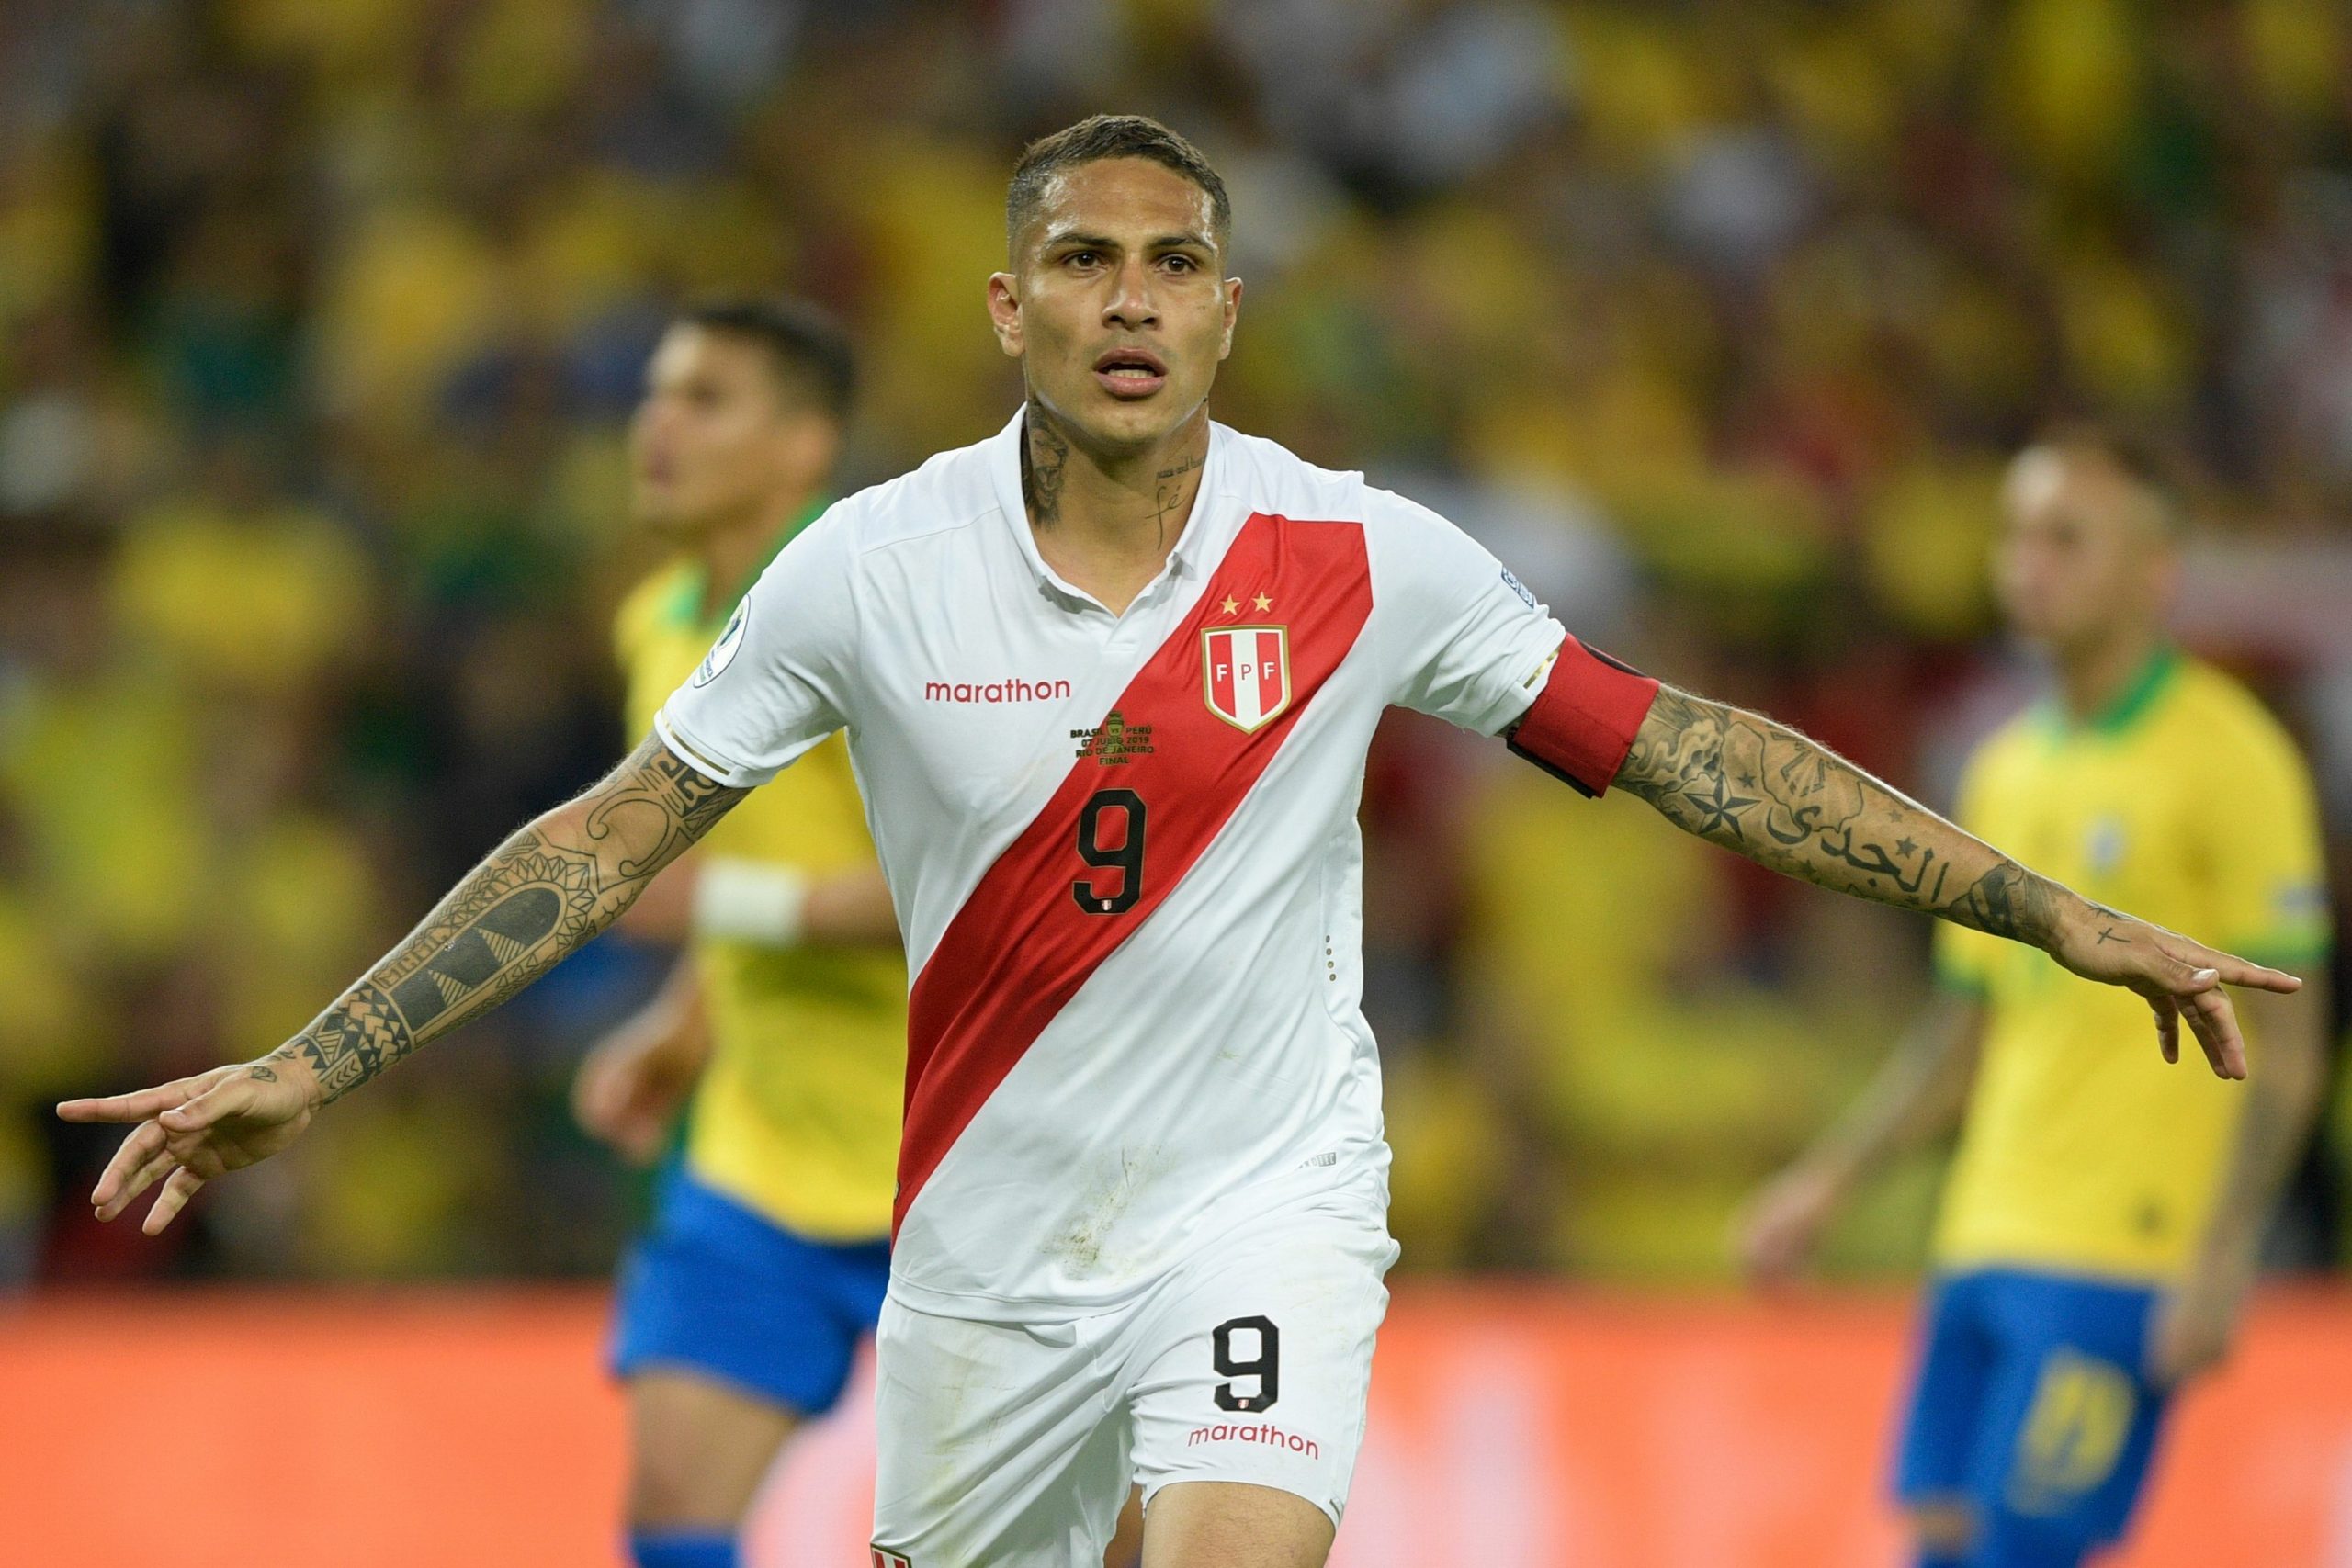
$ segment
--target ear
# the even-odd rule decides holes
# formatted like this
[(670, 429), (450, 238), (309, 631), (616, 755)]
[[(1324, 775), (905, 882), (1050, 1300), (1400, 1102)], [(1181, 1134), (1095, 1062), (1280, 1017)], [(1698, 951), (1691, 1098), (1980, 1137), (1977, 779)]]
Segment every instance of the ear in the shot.
[(988, 279), (987, 302), (991, 323), (1001, 351), (1008, 356), (1017, 359), (1023, 354), (1023, 327), (1014, 276), (1006, 272), (996, 272)]
[(1218, 357), (1221, 361), (1231, 354), (1243, 288), (1242, 280), (1237, 277), (1225, 279), (1222, 285), (1223, 298), (1223, 326)]

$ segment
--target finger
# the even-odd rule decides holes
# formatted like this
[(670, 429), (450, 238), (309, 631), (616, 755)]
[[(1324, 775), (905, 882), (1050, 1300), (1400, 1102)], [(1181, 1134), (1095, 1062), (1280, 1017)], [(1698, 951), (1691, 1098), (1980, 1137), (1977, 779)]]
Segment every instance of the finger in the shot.
[(108, 1200), (95, 1209), (96, 1217), (102, 1222), (109, 1222), (125, 1211), (140, 1193), (177, 1168), (178, 1161), (167, 1149), (159, 1149), (130, 1176)]
[(158, 1119), (167, 1134), (175, 1135), (201, 1132), (228, 1117), (253, 1110), (260, 1096), (259, 1087), (251, 1077), (241, 1075), (229, 1079), (182, 1105), (163, 1112)]
[(2191, 955), (2197, 964), (2215, 971), (2219, 981), (2223, 984), (2282, 994), (2291, 994), (2302, 987), (2302, 979), (2291, 974), (2255, 964), (2224, 953), (2199, 948)]
[(126, 1136), (101, 1173), (90, 1195), (94, 1207), (106, 1205), (143, 1165), (164, 1147), (166, 1134), (158, 1123), (149, 1121)]
[(2234, 1017), (2233, 1009), (2224, 991), (2217, 989), (2187, 998), (2180, 1006), (2217, 1076), (2229, 1079), (2243, 1079), (2246, 1075), (2244, 1043)]
[(55, 1108), (58, 1117), (68, 1122), (136, 1122), (144, 1121), (187, 1101), (195, 1092), (191, 1080), (179, 1080), (173, 1083), (115, 1096), (76, 1099), (59, 1102)]
[(141, 1225), (142, 1232), (149, 1236), (159, 1235), (186, 1205), (205, 1182), (203, 1179), (183, 1166), (165, 1182)]
[(2163, 1059), (2169, 1064), (2177, 1064), (2179, 1051), (2178, 1006), (2168, 995), (2147, 998), (2154, 1016)]

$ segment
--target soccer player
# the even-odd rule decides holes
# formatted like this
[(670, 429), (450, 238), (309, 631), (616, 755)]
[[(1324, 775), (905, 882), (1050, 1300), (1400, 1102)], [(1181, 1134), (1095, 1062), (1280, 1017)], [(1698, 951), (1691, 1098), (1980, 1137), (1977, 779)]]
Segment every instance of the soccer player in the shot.
[[(2120, 993), (2085, 983), (2040, 953), (1951, 925), (1939, 928), (1940, 990), (1854, 1110), (1758, 1197), (1740, 1241), (1749, 1269), (1768, 1279), (1796, 1269), (1841, 1201), (1887, 1156), (1967, 1114), (1943, 1197), (1921, 1359), (1898, 1470), (1922, 1568), (2067, 1568), (2122, 1533), (2139, 1495), (2171, 1389), (2223, 1355), (2252, 1279), (2267, 1213), (2310, 1127), (2322, 1082), (2324, 998), (2248, 994), (2245, 1024), (2255, 1070), (2245, 1091), (2220, 1095), (2144, 1060), (2144, 1016)], [(2169, 646), (2163, 629), (2178, 568), (2167, 509), (2145, 482), (2101, 445), (2072, 440), (2027, 450), (2008, 474), (1996, 579), (2011, 626), (2050, 656), (2056, 694), (1985, 741), (1969, 767), (1958, 816), (1966, 827), (2018, 846), (2086, 892), (2199, 930), (2273, 963), (2321, 965), (2327, 940), (2313, 789), (2289, 738), (2246, 691)]]
[(1307, 1568), (1325, 1562), (1357, 1451), (1389, 1263), (1377, 1055), (1361, 1013), (1359, 794), (1368, 741), (1384, 709), (1402, 704), (1491, 735), (1589, 793), (1620, 782), (1679, 826), (1798, 876), (2024, 942), (2147, 999), (2167, 1055), (2186, 1023), (2222, 1077), (2243, 1071), (2226, 983), (2290, 989), (2298, 982), (2086, 900), (1976, 840), (1785, 728), (1642, 677), (1582, 648), (1487, 551), (1430, 511), (1209, 421), (1207, 395), (1233, 340), (1242, 284), (1223, 275), (1231, 220), (1222, 180), (1189, 142), (1148, 118), (1099, 116), (1030, 145), (1008, 189), (1009, 267), (988, 279), (988, 314), (1028, 394), (1001, 434), (836, 504), (779, 554), (643, 743), (605, 782), (519, 830), (315, 1023), (270, 1055), (126, 1096), (67, 1103), (69, 1118), (137, 1122), (93, 1194), (105, 1219), (160, 1182), (145, 1228), (164, 1226), (205, 1181), (279, 1150), (335, 1100), (526, 984), (599, 928), (752, 788), (844, 727), (914, 972), (890, 1287), (878, 1330), (876, 1565), (1073, 1568), (1095, 1561), (1132, 1478), (1145, 1489), (1144, 1554), (1154, 1568)]
[[(777, 1450), (797, 1426), (831, 1409), (883, 1301), (904, 1053), (906, 978), (899, 935), (842, 742), (836, 736), (746, 801), (630, 910), (630, 930), (692, 945), (657, 999), (589, 1055), (574, 1095), (582, 1123), (639, 1161), (656, 1155), (689, 1090), (694, 1103), (681, 1161), (663, 1175), (650, 1231), (624, 1266), (613, 1358), (628, 1389), (631, 1455), (628, 1508), (631, 1551), (640, 1568), (727, 1568), (741, 1520)], [(785, 301), (714, 301), (679, 315), (658, 344), (631, 434), (634, 514), (678, 553), (627, 599), (616, 624), (633, 730), (647, 733), (663, 699), (687, 679), (758, 573), (820, 511), (848, 412), (854, 366), (847, 340), (820, 315)]]

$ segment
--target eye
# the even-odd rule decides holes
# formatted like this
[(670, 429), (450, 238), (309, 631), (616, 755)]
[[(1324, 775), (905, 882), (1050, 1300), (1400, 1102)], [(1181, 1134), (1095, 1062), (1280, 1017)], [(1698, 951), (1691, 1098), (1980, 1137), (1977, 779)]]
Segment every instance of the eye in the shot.
[(1175, 253), (1163, 258), (1163, 265), (1179, 273), (1190, 273), (1197, 270), (1197, 264), (1189, 256)]
[(1065, 258), (1067, 265), (1082, 267), (1091, 267), (1102, 261), (1100, 253), (1090, 250), (1082, 250), (1072, 253)]

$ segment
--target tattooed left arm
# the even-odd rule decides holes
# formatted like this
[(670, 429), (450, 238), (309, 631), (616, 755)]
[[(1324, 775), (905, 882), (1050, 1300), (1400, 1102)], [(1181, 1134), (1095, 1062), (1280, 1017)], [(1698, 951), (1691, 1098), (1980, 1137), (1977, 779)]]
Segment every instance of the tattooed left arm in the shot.
[(617, 768), (580, 797), (543, 814), (512, 836), (457, 886), (406, 939), (297, 1036), (267, 1055), (132, 1094), (64, 1102), (57, 1110), (67, 1121), (137, 1122), (91, 1195), (99, 1219), (112, 1219), (155, 1180), (165, 1182), (142, 1228), (158, 1233), (203, 1182), (277, 1153), (300, 1134), (316, 1111), (369, 1080), (427, 1042), (500, 1005), (616, 919), (662, 868), (685, 851), (748, 792), (712, 782), (650, 737)]
[(2244, 1049), (2223, 983), (2289, 993), (2301, 983), (2090, 901), (2023, 866), (1804, 736), (1758, 715), (1662, 686), (1614, 780), (1685, 829), (1781, 873), (1838, 891), (1926, 913), (2042, 949), (2064, 967), (2087, 978), (2127, 987), (2151, 1002), (2166, 1060), (2177, 1059), (2179, 1021), (2185, 1017), (2220, 1077), (2245, 1077)]

